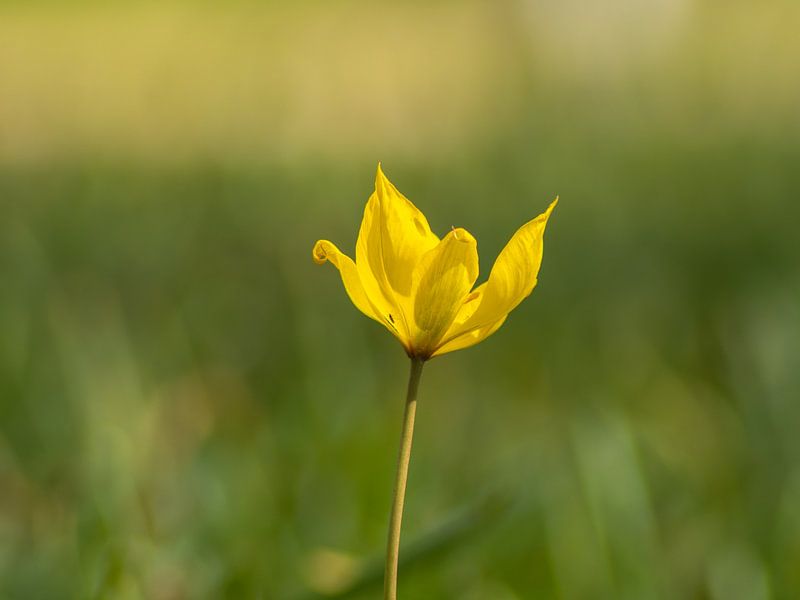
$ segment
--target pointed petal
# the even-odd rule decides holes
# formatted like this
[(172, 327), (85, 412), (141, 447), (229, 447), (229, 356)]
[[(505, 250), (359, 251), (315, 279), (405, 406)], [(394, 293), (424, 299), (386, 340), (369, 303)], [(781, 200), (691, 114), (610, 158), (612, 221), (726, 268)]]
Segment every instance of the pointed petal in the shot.
[(339, 271), (348, 296), (356, 307), (367, 316), (381, 323), (395, 335), (406, 346), (406, 341), (400, 334), (388, 311), (384, 310), (369, 297), (363, 285), (355, 264), (352, 260), (338, 249), (332, 242), (325, 240), (318, 240), (311, 253), (316, 264), (331, 262)]
[(372, 194), (365, 208), (356, 246), (356, 266), (364, 289), (373, 302), (379, 305), (383, 313), (389, 315), (406, 343), (410, 340), (408, 321), (405, 314), (410, 314), (410, 300), (401, 296), (390, 285), (383, 265), (380, 226), (380, 209), (376, 194)]
[(383, 263), (388, 281), (395, 291), (404, 296), (410, 296), (412, 272), (423, 255), (439, 243), (439, 238), (433, 234), (425, 217), (408, 199), (403, 196), (385, 176), (379, 163), (376, 175), (375, 192), (380, 208), (380, 230), (382, 242)]
[(476, 239), (464, 229), (453, 229), (437, 246), (424, 255), (414, 271), (413, 282), (413, 318), (416, 330), (412, 332), (412, 349), (418, 356), (429, 357), (435, 349), (438, 342), (449, 328), (456, 317), (471, 289), (478, 275), (478, 257)]
[(488, 280), (481, 288), (481, 296), (479, 306), (459, 326), (450, 330), (445, 337), (443, 345), (464, 334), (490, 327), (502, 319), (532, 292), (537, 282), (537, 278), (542, 259), (544, 233), (548, 219), (558, 201), (557, 197), (546, 211), (520, 228), (501, 252), (494, 264)]
[(371, 298), (380, 297), (395, 314), (397, 326), (407, 337), (414, 328), (411, 303), (411, 287), (413, 270), (424, 254), (436, 246), (440, 240), (431, 231), (425, 216), (388, 181), (379, 165), (376, 176), (375, 189), (366, 206), (356, 247), (356, 264), (364, 286)]

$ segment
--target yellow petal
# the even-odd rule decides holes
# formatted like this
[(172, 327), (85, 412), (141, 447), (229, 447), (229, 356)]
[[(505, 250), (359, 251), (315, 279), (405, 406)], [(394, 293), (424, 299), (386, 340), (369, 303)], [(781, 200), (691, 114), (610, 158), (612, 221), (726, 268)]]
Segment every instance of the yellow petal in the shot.
[(388, 281), (395, 291), (404, 296), (410, 295), (413, 270), (423, 255), (439, 243), (439, 238), (433, 234), (425, 217), (408, 199), (403, 196), (385, 176), (379, 163), (377, 170), (375, 184), (375, 192), (380, 208), (380, 229), (383, 263)]
[(476, 344), (490, 336), (502, 325), (506, 318), (505, 316), (490, 325), (469, 331), (464, 332), (464, 323), (471, 318), (480, 304), (487, 284), (483, 283), (472, 291), (465, 299), (448, 331), (443, 337), (432, 356), (439, 356), (457, 350), (463, 349)]
[(464, 335), (479, 331), (489, 332), (473, 344), (483, 339), (495, 331), (506, 315), (531, 293), (537, 282), (537, 278), (542, 259), (544, 233), (548, 219), (558, 201), (557, 197), (546, 211), (520, 228), (501, 252), (494, 264), (488, 280), (481, 288), (480, 302), (476, 308), (469, 310), (473, 312), (458, 325), (447, 332), (442, 342), (442, 350), (451, 342)]
[(365, 289), (370, 298), (380, 300), (394, 313), (393, 317), (399, 329), (407, 339), (414, 328), (411, 303), (412, 272), (424, 254), (436, 246), (440, 240), (431, 231), (425, 216), (388, 181), (379, 165), (376, 176), (375, 189), (366, 206), (356, 247), (356, 264)]
[(338, 269), (347, 293), (353, 303), (362, 313), (387, 327), (405, 345), (405, 340), (400, 334), (389, 316), (389, 312), (383, 309), (380, 305), (375, 303), (368, 295), (361, 281), (358, 271), (354, 262), (337, 248), (332, 242), (325, 240), (318, 240), (314, 246), (312, 254), (314, 260), (318, 265), (329, 261)]
[(457, 350), (463, 349), (474, 345), (484, 340), (497, 331), (506, 319), (506, 315), (492, 324), (460, 335), (441, 345), (433, 354), (433, 356), (439, 356)]
[(470, 291), (478, 275), (478, 262), (477, 245), (473, 236), (463, 229), (453, 229), (439, 244), (424, 255), (414, 271), (413, 282), (413, 321), (416, 327), (412, 334), (412, 351), (418, 356), (425, 358), (430, 357), (439, 341), (452, 324)]
[(453, 322), (444, 338), (451, 338), (453, 333), (461, 330), (463, 325), (475, 312), (480, 304), (487, 284), (483, 283), (471, 291), (464, 299)]

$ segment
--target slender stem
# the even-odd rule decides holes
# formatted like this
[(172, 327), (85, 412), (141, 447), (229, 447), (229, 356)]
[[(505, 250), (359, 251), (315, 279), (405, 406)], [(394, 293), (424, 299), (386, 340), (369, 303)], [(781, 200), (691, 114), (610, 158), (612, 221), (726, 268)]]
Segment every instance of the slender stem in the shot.
[(417, 392), (424, 362), (418, 359), (412, 358), (405, 407), (399, 454), (390, 520), (386, 556), (384, 586), (384, 600), (397, 600), (397, 584), (399, 551), (402, 517), (413, 436), (417, 399)]

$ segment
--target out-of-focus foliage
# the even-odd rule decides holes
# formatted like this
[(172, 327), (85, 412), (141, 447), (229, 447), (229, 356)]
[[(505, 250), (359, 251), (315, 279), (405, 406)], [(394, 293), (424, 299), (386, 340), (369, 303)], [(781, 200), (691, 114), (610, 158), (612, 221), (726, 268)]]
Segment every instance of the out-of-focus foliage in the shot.
[(426, 214), (437, 233), (461, 225), (477, 236), (484, 261), (496, 254), (516, 227), (562, 196), (548, 230), (539, 287), (499, 332), (477, 348), (432, 361), (424, 373), (405, 519), (408, 563), (401, 570), (400, 594), (407, 599), (790, 599), (800, 593), (800, 210), (800, 48), (798, 3), (776, 0), (581, 3), (565, 2), (367, 3), (13, 2), (0, 5), (0, 598), (276, 598), (375, 597), (389, 503), (407, 363), (399, 345), (350, 306), (333, 269), (317, 269), (309, 256), (314, 240), (325, 235), (350, 253), (377, 161)]

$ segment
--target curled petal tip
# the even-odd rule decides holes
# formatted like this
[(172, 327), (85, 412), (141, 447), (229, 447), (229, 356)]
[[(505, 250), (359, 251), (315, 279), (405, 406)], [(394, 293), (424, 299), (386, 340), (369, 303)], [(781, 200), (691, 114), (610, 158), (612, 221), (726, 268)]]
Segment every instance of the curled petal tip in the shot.
[(328, 252), (325, 245), (329, 243), (324, 240), (318, 240), (315, 244), (312, 250), (312, 258), (316, 264), (321, 265), (327, 262), (328, 258)]
[(452, 227), (450, 234), (456, 240), (463, 243), (476, 243), (475, 238), (467, 230), (462, 228)]

